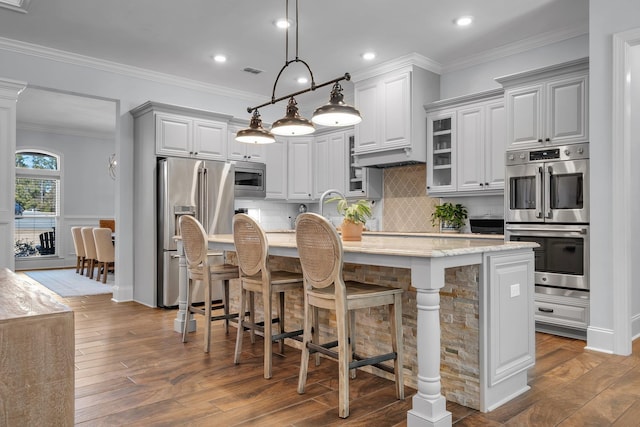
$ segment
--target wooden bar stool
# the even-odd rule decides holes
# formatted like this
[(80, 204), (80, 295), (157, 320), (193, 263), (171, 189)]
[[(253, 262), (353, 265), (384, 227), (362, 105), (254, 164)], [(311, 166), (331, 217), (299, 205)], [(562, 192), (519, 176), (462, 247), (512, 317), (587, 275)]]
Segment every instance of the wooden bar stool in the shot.
[[(275, 270), (271, 270), (268, 265), (268, 244), (266, 235), (258, 223), (246, 214), (235, 214), (233, 221), (233, 232), (239, 267), (241, 288), (240, 299), (240, 316), (238, 327), (234, 362), (238, 365), (242, 348), (243, 333), (245, 328), (253, 332), (257, 330), (263, 333), (264, 339), (264, 378), (272, 378), (272, 343), (279, 340), (280, 352), (284, 352), (284, 338), (298, 338), (302, 334), (302, 330), (286, 332), (284, 318), (284, 291), (302, 289), (302, 274)], [(253, 296), (255, 292), (262, 293), (264, 309), (264, 321), (259, 323), (255, 322), (253, 307)], [(278, 295), (277, 318), (273, 319), (272, 308), (272, 295)], [(272, 330), (273, 323), (279, 323), (279, 333), (273, 335)], [(247, 298), (250, 304), (249, 321), (246, 320), (246, 310)]]
[[(296, 221), (296, 242), (305, 281), (304, 290), (304, 327), (303, 346), (299, 377), (298, 392), (304, 393), (307, 376), (309, 355), (318, 352), (338, 360), (339, 370), (339, 417), (346, 418), (349, 414), (349, 370), (355, 378), (355, 369), (362, 366), (371, 365), (395, 374), (396, 395), (398, 399), (404, 399), (402, 313), (402, 289), (388, 288), (376, 285), (342, 280), (343, 249), (341, 240), (332, 224), (323, 217), (312, 213), (304, 213), (299, 215)], [(355, 318), (353, 310), (374, 307), (385, 305), (389, 306), (392, 353), (364, 358), (355, 353)], [(338, 341), (319, 343), (318, 323), (318, 308), (335, 311), (336, 317)], [(380, 363), (388, 360), (394, 360), (394, 369)], [(329, 349), (338, 346), (338, 352)]]
[[(204, 353), (208, 353), (210, 348), (211, 321), (225, 320), (225, 333), (228, 333), (229, 320), (239, 315), (229, 313), (229, 280), (239, 278), (238, 267), (230, 264), (209, 264), (207, 237), (205, 230), (197, 219), (188, 215), (181, 215), (179, 221), (179, 232), (183, 242), (189, 280), (187, 286), (187, 312), (184, 324), (182, 342), (186, 341), (190, 313), (205, 315)], [(204, 303), (202, 307), (194, 306), (192, 300), (193, 287), (196, 281), (201, 281), (204, 286)], [(223, 281), (223, 299), (221, 304), (213, 304), (212, 299), (212, 284), (217, 281)], [(212, 316), (212, 311), (221, 309), (225, 310), (223, 315)]]

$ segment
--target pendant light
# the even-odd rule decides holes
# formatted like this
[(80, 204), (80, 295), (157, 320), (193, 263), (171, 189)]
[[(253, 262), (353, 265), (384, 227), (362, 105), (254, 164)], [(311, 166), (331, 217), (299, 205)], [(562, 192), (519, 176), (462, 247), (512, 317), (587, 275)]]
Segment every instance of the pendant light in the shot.
[[(295, 36), (296, 50), (294, 59), (289, 60), (288, 40), (289, 42), (288, 26), (286, 30), (285, 55), (285, 63), (278, 74), (273, 86), (271, 101), (254, 107), (248, 107), (247, 111), (253, 114), (249, 128), (237, 132), (235, 141), (251, 143), (267, 143), (276, 141), (273, 134), (288, 136), (308, 135), (315, 131), (314, 123), (329, 126), (346, 126), (355, 124), (361, 121), (360, 113), (355, 108), (343, 103), (342, 86), (338, 83), (344, 80), (349, 81), (351, 77), (348, 72), (341, 77), (316, 85), (310, 66), (298, 56), (298, 0), (295, 0), (295, 13), (296, 31)], [(294, 62), (303, 64), (309, 72), (311, 84), (309, 88), (277, 98), (275, 97), (275, 93), (279, 79), (285, 69)], [(299, 113), (295, 96), (321, 88), (330, 84), (334, 84), (329, 103), (316, 109), (312, 121), (301, 117)], [(277, 103), (288, 98), (286, 116), (274, 122), (270, 132), (263, 130), (257, 109)], [(286, 19), (289, 23), (289, 0), (286, 0)]]
[(289, 100), (286, 111), (285, 117), (280, 119), (273, 123), (271, 130), (272, 134), (287, 136), (306, 135), (314, 132), (315, 128), (312, 122), (300, 116), (298, 110), (297, 103), (292, 95)]
[(259, 113), (257, 109), (254, 109), (249, 128), (238, 131), (236, 135), (236, 141), (240, 142), (258, 144), (266, 144), (275, 142), (275, 138), (273, 134), (262, 127), (262, 121)]
[(345, 126), (354, 125), (361, 122), (362, 118), (358, 110), (351, 106), (343, 102), (342, 86), (337, 82), (333, 86), (330, 96), (330, 102), (316, 109), (312, 118), (313, 123), (321, 125), (334, 127), (339, 126)]

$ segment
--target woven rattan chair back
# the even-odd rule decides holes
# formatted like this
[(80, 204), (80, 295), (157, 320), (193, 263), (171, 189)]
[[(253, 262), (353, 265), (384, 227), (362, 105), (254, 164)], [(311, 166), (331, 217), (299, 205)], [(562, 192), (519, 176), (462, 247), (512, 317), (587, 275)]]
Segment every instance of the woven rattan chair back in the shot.
[(235, 214), (233, 220), (233, 233), (240, 273), (243, 276), (252, 276), (261, 271), (265, 271), (268, 255), (268, 244), (266, 235), (257, 222), (249, 216), (245, 214)]
[(191, 216), (187, 215), (181, 215), (179, 221), (179, 232), (183, 242), (183, 246), (188, 269), (193, 273), (196, 271), (202, 275), (202, 272), (196, 270), (202, 270), (208, 264), (207, 251), (207, 237), (204, 229), (198, 220)]
[(343, 251), (341, 241), (334, 227), (326, 218), (314, 213), (304, 213), (299, 215), (296, 221), (296, 240), (300, 261), (305, 278), (309, 285), (318, 288), (324, 288), (334, 283), (338, 286), (345, 287), (342, 279)]

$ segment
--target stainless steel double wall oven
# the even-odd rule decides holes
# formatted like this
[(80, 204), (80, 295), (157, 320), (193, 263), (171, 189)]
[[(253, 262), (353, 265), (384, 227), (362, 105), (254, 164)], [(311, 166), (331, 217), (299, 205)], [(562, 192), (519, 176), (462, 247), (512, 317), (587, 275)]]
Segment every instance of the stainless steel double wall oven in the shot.
[(536, 293), (588, 299), (589, 280), (589, 150), (587, 143), (521, 151), (507, 152), (506, 163), (505, 204), (505, 239), (512, 241), (530, 241), (538, 243), (540, 247), (535, 249), (535, 273)]

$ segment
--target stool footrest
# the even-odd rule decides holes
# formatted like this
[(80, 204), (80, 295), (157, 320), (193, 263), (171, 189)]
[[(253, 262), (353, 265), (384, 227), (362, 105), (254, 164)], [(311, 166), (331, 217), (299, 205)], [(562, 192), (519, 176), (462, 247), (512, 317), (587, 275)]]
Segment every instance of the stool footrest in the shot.
[(388, 360), (393, 360), (397, 357), (397, 353), (393, 352), (387, 354), (375, 356), (367, 358), (362, 357), (356, 354), (353, 354), (353, 361), (349, 363), (349, 369), (353, 369), (364, 366), (370, 365), (390, 373), (394, 373), (394, 368), (379, 363)]

